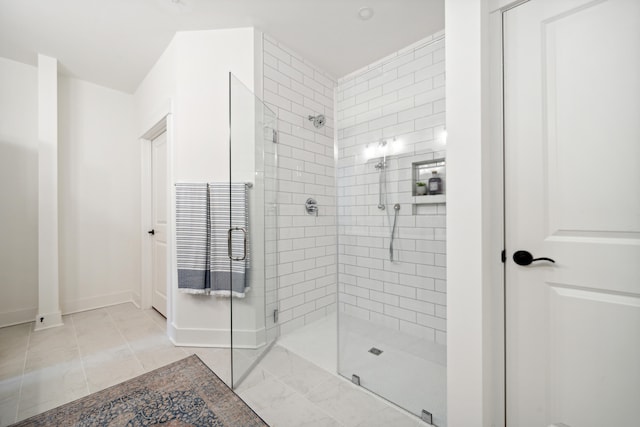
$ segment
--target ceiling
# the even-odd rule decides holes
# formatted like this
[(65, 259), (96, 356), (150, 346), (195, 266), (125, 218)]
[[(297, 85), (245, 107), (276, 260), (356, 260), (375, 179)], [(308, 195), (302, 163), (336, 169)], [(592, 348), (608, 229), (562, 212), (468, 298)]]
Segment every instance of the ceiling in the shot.
[[(343, 76), (418, 40), (444, 28), (444, 0), (0, 0), (0, 56), (36, 66), (37, 52), (59, 59), (61, 72), (108, 87), (130, 93), (134, 91), (168, 44), (176, 31), (214, 29), (255, 26), (337, 78)], [(366, 5), (375, 12), (371, 19), (364, 21), (358, 18), (358, 10)]]

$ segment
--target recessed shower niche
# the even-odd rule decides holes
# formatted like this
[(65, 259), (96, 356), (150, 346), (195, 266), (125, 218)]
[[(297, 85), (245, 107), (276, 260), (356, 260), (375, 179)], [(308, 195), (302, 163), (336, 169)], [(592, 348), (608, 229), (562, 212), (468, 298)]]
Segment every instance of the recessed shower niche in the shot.
[(429, 155), (416, 156), (412, 165), (412, 188), (413, 204), (424, 204), (445, 203), (446, 185), (446, 162), (445, 158), (433, 158), (433, 154)]

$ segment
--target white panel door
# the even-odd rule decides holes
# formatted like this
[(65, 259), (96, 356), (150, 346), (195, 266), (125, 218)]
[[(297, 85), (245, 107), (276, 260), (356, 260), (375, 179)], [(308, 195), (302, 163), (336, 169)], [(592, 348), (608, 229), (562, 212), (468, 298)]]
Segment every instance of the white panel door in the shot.
[(166, 131), (152, 141), (152, 224), (154, 233), (152, 236), (153, 240), (152, 249), (152, 306), (159, 312), (166, 317), (167, 315), (167, 196), (167, 178), (166, 170), (167, 154)]
[[(504, 14), (505, 126), (506, 280), (507, 424), (514, 427), (564, 425), (574, 427), (640, 427), (640, 0), (532, 0)], [(556, 262), (538, 261), (522, 266), (513, 261), (514, 252), (526, 249), (535, 257), (549, 257)]]

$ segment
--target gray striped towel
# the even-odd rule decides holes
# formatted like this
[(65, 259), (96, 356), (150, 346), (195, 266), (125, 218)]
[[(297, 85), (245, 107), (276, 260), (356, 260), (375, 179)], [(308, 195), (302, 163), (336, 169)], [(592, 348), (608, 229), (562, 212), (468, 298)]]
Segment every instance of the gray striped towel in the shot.
[[(230, 227), (240, 227), (248, 231), (248, 218), (246, 185), (242, 183), (177, 183), (176, 188), (176, 238), (178, 281), (178, 288), (181, 292), (197, 294), (244, 297), (247, 290), (247, 277), (248, 259), (241, 261), (231, 261), (228, 257), (227, 234)], [(241, 258), (244, 252), (242, 232), (233, 232), (232, 247), (232, 256)], [(232, 206), (232, 216), (228, 211)]]
[[(228, 255), (228, 234), (229, 228), (243, 228), (248, 234), (247, 186), (243, 183), (209, 183), (209, 200), (211, 224), (210, 231), (210, 249), (211, 293), (218, 295), (243, 297), (248, 289), (247, 274), (249, 255), (249, 247), (247, 244), (247, 256), (245, 260), (239, 261), (230, 261)], [(242, 258), (244, 253), (243, 232), (235, 229), (232, 234), (232, 257), (237, 258)], [(231, 218), (229, 212), (231, 208)]]

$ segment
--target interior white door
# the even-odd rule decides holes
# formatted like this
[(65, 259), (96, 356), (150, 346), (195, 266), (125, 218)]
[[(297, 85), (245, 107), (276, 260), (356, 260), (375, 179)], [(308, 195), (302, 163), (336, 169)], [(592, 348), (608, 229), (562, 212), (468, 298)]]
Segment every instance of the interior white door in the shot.
[[(504, 13), (505, 140), (506, 302), (507, 424), (514, 427), (564, 425), (573, 427), (640, 426), (640, 0), (532, 0)], [(527, 250), (535, 257), (548, 257), (556, 261), (537, 261), (527, 266), (517, 265), (512, 256), (518, 250)]]
[(153, 229), (152, 260), (152, 306), (163, 315), (167, 317), (167, 195), (167, 177), (166, 170), (167, 154), (166, 131), (152, 141), (152, 160), (151, 164), (152, 176), (152, 225)]

